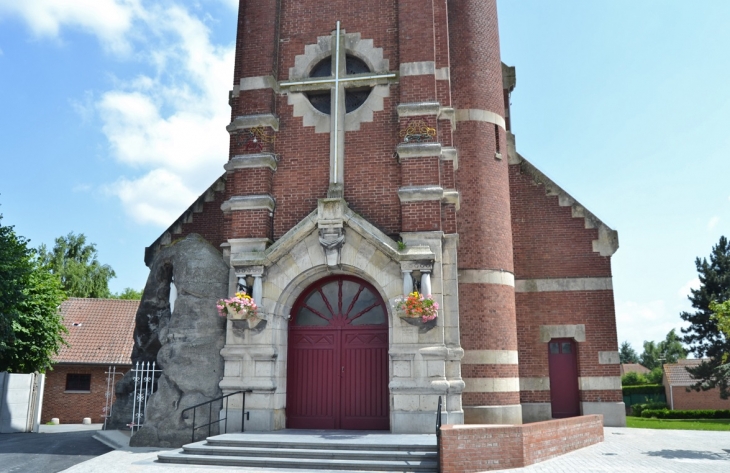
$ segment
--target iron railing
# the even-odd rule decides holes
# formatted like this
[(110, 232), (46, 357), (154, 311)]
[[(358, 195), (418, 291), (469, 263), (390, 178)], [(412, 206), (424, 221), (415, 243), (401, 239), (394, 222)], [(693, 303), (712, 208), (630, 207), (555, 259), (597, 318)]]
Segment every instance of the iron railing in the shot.
[(441, 421), (442, 403), (442, 398), (443, 397), (439, 396), (438, 401), (436, 417), (436, 427), (435, 431), (437, 442), (437, 459), (438, 471), (441, 472), (440, 457), (441, 431), (442, 419)]
[[(212, 428), (213, 424), (225, 423), (224, 424), (223, 432), (227, 432), (228, 406), (228, 398), (235, 395), (240, 394), (242, 395), (241, 413), (241, 432), (244, 432), (244, 418), (249, 421), (249, 412), (245, 411), (245, 394), (247, 393), (254, 392), (251, 390), (241, 390), (186, 408), (181, 413), (182, 416), (188, 411), (193, 410), (193, 421), (191, 437), (191, 442), (195, 442), (195, 431), (201, 428), (208, 427), (208, 436), (212, 436)], [(207, 423), (196, 427), (196, 409), (207, 405), (209, 408), (209, 414), (208, 419), (211, 420)], [(213, 403), (225, 400), (225, 417), (212, 420), (212, 412)]]

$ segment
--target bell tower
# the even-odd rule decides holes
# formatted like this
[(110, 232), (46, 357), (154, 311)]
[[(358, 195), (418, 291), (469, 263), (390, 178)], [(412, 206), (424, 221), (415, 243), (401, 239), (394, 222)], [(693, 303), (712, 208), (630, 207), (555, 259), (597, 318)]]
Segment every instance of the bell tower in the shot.
[[(226, 375), (220, 386), (225, 390), (248, 387), (267, 385), (273, 395), (260, 398), (270, 415), (259, 428), (282, 428), (286, 423), (285, 390), (287, 337), (292, 307), (311, 307), (298, 299), (300, 292), (326, 274), (363, 278), (390, 308), (394, 297), (418, 289), (434, 296), (441, 306), (438, 322), (415, 330), (390, 312), (390, 336), (386, 374), (391, 429), (406, 432), (430, 431), (437, 396), (443, 396), (449, 423), (521, 423), (509, 187), (502, 81), (495, 0), (396, 0), (348, 1), (240, 0), (233, 89), (231, 93), (230, 151), (222, 209), (225, 246), (231, 267), (231, 288), (242, 278), (254, 277), (260, 306), (285, 318), (270, 320), (271, 336), (263, 337), (251, 332), (231, 338), (222, 352), (228, 367), (245, 366), (247, 357), (264, 367), (261, 353), (268, 351), (272, 379), (248, 379), (244, 368), (239, 377)], [(297, 237), (303, 245), (307, 221), (316, 226), (319, 248), (296, 257)], [(289, 248), (279, 262), (272, 259), (280, 247)], [(316, 251), (324, 252), (321, 267), (314, 263)]]

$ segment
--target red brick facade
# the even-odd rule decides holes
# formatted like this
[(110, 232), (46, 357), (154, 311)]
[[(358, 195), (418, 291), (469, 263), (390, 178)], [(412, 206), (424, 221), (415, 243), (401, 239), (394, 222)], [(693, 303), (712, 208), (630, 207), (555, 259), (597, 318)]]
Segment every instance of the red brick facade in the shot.
[(665, 386), (667, 401), (675, 410), (730, 410), (730, 399), (722, 399), (719, 394), (719, 390), (716, 388), (706, 391), (698, 391), (690, 390), (685, 386), (671, 386), (671, 391), (669, 386)]
[[(53, 418), (59, 418), (61, 424), (80, 424), (86, 417), (91, 418), (92, 423), (104, 423), (104, 409), (106, 405), (107, 377), (108, 366), (59, 364), (50, 371), (46, 373), (41, 421), (43, 423), (47, 423)], [(90, 390), (87, 392), (66, 390), (67, 374), (87, 374), (91, 376)], [(131, 369), (131, 365), (121, 366), (116, 366), (117, 373), (125, 373)], [(114, 395), (114, 384), (111, 384), (111, 394)], [(118, 375), (116, 381), (120, 379)]]
[(603, 421), (600, 415), (591, 415), (576, 418), (548, 421), (519, 426), (462, 426), (446, 425), (441, 428), (440, 459), (442, 473), (466, 473), (524, 467), (539, 462), (603, 441)]
[[(329, 40), (338, 20), (347, 35), (356, 35), (382, 52), (389, 73), (396, 75), (388, 84), (381, 108), (344, 134), (344, 184), (344, 198), (349, 208), (395, 241), (410, 232), (439, 232), (458, 237), (458, 254), (452, 262), (458, 269), (458, 343), (477, 363), (463, 364), (461, 378), (493, 380), (492, 388), (467, 389), (460, 398), (464, 407), (510, 407), (518, 413), (521, 403), (550, 403), (550, 390), (518, 390), (519, 378), (549, 378), (547, 345), (541, 331), (543, 326), (582, 326), (586, 337), (578, 342), (578, 376), (592, 387), (579, 393), (583, 403), (621, 403), (621, 390), (601, 387), (618, 379), (617, 342), (611, 278), (610, 253), (605, 246), (607, 228), (563, 191), (559, 191), (508, 146), (510, 135), (505, 108), (511, 89), (504, 85), (499, 42), (496, 0), (392, 0), (311, 2), (284, 0), (241, 0), (231, 107), (231, 161), (255, 163), (228, 167), (223, 189), (202, 204), (203, 214), (188, 211), (170, 230), (172, 240), (192, 232), (200, 233), (215, 246), (233, 239), (262, 239), (274, 243), (309, 215), (331, 190), (330, 128), (318, 130), (311, 122), (326, 118), (319, 112), (302, 117), (286, 83), (297, 72), (304, 77), (327, 54), (306, 56), (316, 46)], [(404, 133), (415, 123), (434, 132), (429, 144), (440, 145), (439, 152), (406, 155)], [(532, 280), (610, 281), (605, 288), (524, 291), (518, 285)], [(267, 138), (255, 151), (242, 137), (256, 126)], [(492, 352), (510, 356), (516, 352), (520, 362), (484, 362)], [(434, 194), (404, 199), (403, 190), (429, 188)], [(258, 203), (220, 210), (222, 204), (236, 200)], [(261, 165), (260, 156), (267, 155), (275, 164)], [(296, 65), (299, 59), (308, 58), (308, 66)], [(519, 423), (519, 413), (510, 419)]]

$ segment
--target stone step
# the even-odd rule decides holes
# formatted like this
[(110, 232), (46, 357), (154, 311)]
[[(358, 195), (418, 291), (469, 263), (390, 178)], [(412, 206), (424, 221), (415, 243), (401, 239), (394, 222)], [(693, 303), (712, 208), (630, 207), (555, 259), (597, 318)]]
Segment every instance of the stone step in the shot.
[(205, 444), (218, 447), (263, 448), (307, 449), (306, 450), (320, 449), (325, 446), (327, 450), (371, 451), (372, 450), (385, 451), (430, 452), (437, 453), (437, 448), (435, 445), (409, 444), (371, 443), (355, 442), (335, 442), (324, 444), (320, 442), (295, 441), (279, 440), (274, 441), (266, 440), (225, 438), (222, 436), (208, 438), (205, 442), (199, 442), (190, 445)]
[(373, 460), (396, 461), (437, 461), (437, 451), (420, 451), (367, 449), (333, 449), (328, 446), (326, 449), (318, 448), (305, 448), (298, 445), (293, 449), (291, 445), (287, 446), (264, 447), (258, 446), (233, 447), (229, 446), (216, 446), (201, 442), (184, 446), (182, 454), (193, 455), (244, 456), (248, 458), (253, 457), (263, 457), (302, 458), (334, 460)]
[(407, 460), (397, 461), (375, 460), (346, 460), (342, 459), (330, 460), (311, 458), (259, 457), (248, 457), (224, 455), (196, 455), (186, 454), (182, 450), (172, 452), (165, 452), (158, 454), (158, 462), (165, 463), (207, 465), (230, 467), (247, 467), (273, 469), (341, 470), (347, 470), (389, 472), (413, 472), (434, 473), (438, 471), (438, 463), (434, 460)]

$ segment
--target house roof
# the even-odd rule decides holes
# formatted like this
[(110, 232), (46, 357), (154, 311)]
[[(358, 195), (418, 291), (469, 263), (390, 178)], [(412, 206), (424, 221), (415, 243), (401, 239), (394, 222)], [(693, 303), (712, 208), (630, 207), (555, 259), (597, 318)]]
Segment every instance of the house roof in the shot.
[(71, 298), (61, 304), (61, 313), (64, 325), (69, 331), (64, 337), (69, 346), (63, 346), (58, 355), (54, 357), (54, 363), (113, 364), (131, 364), (131, 355), (134, 343), (133, 336), (136, 314), (140, 301), (130, 300)]
[(695, 384), (697, 380), (692, 379), (689, 372), (685, 369), (688, 367), (693, 367), (698, 366), (701, 362), (706, 360), (700, 359), (686, 359), (677, 361), (679, 362), (675, 364), (664, 364), (663, 367), (665, 379), (670, 386), (689, 386)]
[(651, 373), (649, 369), (640, 364), (634, 363), (629, 363), (625, 364), (620, 364), (620, 372), (622, 376), (627, 373), (634, 372), (641, 374), (646, 374)]

